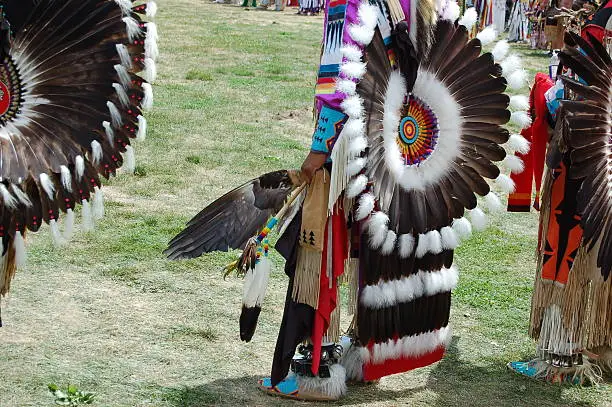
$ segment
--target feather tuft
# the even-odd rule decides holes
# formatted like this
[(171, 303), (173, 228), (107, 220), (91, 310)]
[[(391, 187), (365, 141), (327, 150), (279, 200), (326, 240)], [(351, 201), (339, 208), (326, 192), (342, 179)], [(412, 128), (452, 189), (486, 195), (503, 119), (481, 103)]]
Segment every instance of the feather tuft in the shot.
[(419, 234), (415, 254), (417, 258), (422, 258), (429, 250), (429, 246), (428, 235), (426, 234)]
[(355, 95), (356, 91), (356, 84), (354, 81), (350, 80), (339, 80), (336, 84), (336, 90), (346, 94), (350, 96)]
[(358, 46), (349, 44), (342, 47), (341, 50), (342, 55), (349, 61), (354, 62), (361, 62), (362, 57), (363, 55), (362, 51)]
[(478, 15), (477, 12), (474, 7), (471, 7), (467, 9), (462, 17), (458, 22), (459, 25), (463, 25), (464, 26), (469, 30), (472, 28), (478, 19)]
[(472, 227), (469, 221), (464, 217), (454, 219), (452, 223), (452, 227), (460, 238), (465, 239), (471, 238), (472, 231)]
[(372, 214), (369, 219), (367, 224), (369, 237), (369, 244), (372, 249), (377, 249), (381, 247), (385, 241), (387, 237), (388, 228), (387, 226), (389, 219), (387, 215), (383, 212), (378, 211)]
[(123, 17), (122, 21), (125, 23), (128, 36), (129, 42), (132, 43), (139, 37), (142, 35), (142, 31), (137, 21), (132, 17)]
[(158, 39), (158, 33), (156, 24), (152, 22), (148, 22), (150, 23), (146, 23), (147, 33), (145, 39), (145, 58), (148, 58), (154, 61), (158, 59), (159, 55), (159, 51), (157, 43)]
[(58, 247), (62, 246), (66, 243), (59, 229), (59, 225), (55, 219), (50, 219), (49, 223), (52, 239), (54, 246)]
[(352, 177), (353, 177), (361, 172), (365, 167), (366, 163), (366, 159), (361, 157), (359, 157), (355, 159), (350, 161), (347, 167), (346, 174), (347, 176)]
[(477, 207), (470, 211), (470, 214), (471, 222), (475, 230), (480, 231), (484, 230), (486, 228), (487, 224), (487, 217), (485, 213), (478, 207)]
[(155, 18), (157, 14), (158, 9), (157, 4), (155, 1), (151, 1), (147, 3), (146, 10), (146, 16), (149, 18)]
[(114, 88), (117, 95), (119, 101), (123, 107), (127, 107), (130, 105), (130, 101), (128, 96), (124, 88), (121, 84), (117, 83), (113, 83), (113, 88)]
[(365, 75), (366, 69), (366, 64), (362, 62), (351, 62), (353, 61), (342, 64), (340, 68), (341, 72), (349, 79), (361, 79)]
[(353, 24), (349, 26), (349, 32), (353, 40), (359, 44), (365, 46), (369, 45), (374, 35), (374, 30), (365, 26)]
[(156, 65), (154, 60), (150, 58), (146, 58), (145, 61), (144, 77), (147, 82), (151, 83), (155, 82), (157, 76), (157, 72)]
[(101, 162), (103, 156), (103, 152), (102, 147), (98, 141), (95, 140), (91, 142), (91, 161), (95, 167), (97, 165)]
[(360, 221), (365, 219), (371, 214), (374, 209), (375, 205), (375, 199), (374, 195), (370, 193), (365, 193), (359, 200), (359, 204), (357, 209), (355, 213), (355, 220)]
[(459, 238), (457, 233), (451, 226), (445, 226), (440, 231), (442, 247), (446, 250), (453, 250), (459, 246)]
[(523, 172), (525, 167), (524, 164), (523, 160), (517, 156), (512, 154), (507, 154), (502, 163), (506, 167), (514, 174), (518, 174)]
[(508, 176), (504, 174), (500, 174), (495, 181), (498, 186), (500, 187), (503, 192), (509, 194), (514, 192), (515, 188), (515, 184), (513, 180)]
[(114, 0), (115, 3), (121, 8), (122, 12), (124, 15), (128, 15), (131, 13), (132, 3), (130, 0)]
[(395, 232), (391, 230), (388, 230), (386, 238), (381, 248), (381, 254), (386, 255), (384, 256), (391, 254), (394, 250), (397, 238), (397, 236)]
[(350, 155), (354, 157), (358, 156), (368, 147), (368, 143), (366, 138), (362, 136), (355, 138), (350, 145), (349, 148)]
[(429, 243), (429, 252), (435, 254), (440, 254), (443, 250), (443, 245), (441, 235), (439, 231), (437, 230), (434, 230), (427, 232), (427, 240)]
[(25, 241), (21, 232), (17, 231), (14, 236), (13, 244), (15, 251), (15, 263), (18, 268), (22, 269), (26, 267), (27, 257), (25, 247)]
[(55, 199), (54, 194), (55, 196), (55, 187), (49, 176), (45, 173), (41, 173), (39, 176), (40, 183), (43, 189), (51, 200)]
[(514, 152), (517, 152), (524, 155), (529, 153), (530, 149), (531, 143), (520, 134), (512, 134), (509, 139), (507, 143), (508, 148)]
[(120, 82), (125, 88), (129, 88), (131, 85), (131, 78), (129, 73), (126, 68), (122, 65), (117, 63), (114, 67), (114, 68), (117, 74), (117, 76)]
[(487, 45), (493, 42), (497, 36), (497, 33), (494, 27), (494, 26), (491, 25), (486, 27), (476, 35), (476, 38), (480, 40), (482, 45)]
[(12, 192), (17, 198), (21, 203), (27, 207), (32, 207), (33, 205), (29, 197), (19, 186), (15, 184), (11, 184), (11, 190)]
[(128, 69), (132, 69), (133, 65), (132, 66), (132, 61), (128, 50), (126, 46), (123, 44), (116, 44), (116, 49), (121, 61), (121, 65)]
[(496, 43), (492, 51), (491, 52), (496, 62), (504, 59), (508, 53), (510, 48), (509, 42), (505, 40), (501, 40)]
[(18, 201), (9, 191), (7, 187), (6, 187), (4, 183), (0, 183), (0, 194), (2, 197), (3, 203), (5, 207), (10, 209), (14, 209), (17, 207)]
[(441, 19), (446, 20), (453, 22), (457, 21), (460, 17), (461, 11), (460, 7), (456, 1), (451, 1), (449, 2), (448, 2), (441, 16)]
[(531, 124), (531, 117), (524, 111), (517, 111), (511, 113), (510, 122), (515, 125), (521, 128), (522, 129), (529, 127)]
[(407, 258), (411, 256), (414, 251), (415, 239), (412, 234), (403, 234), (398, 237), (399, 254), (401, 258)]
[(484, 203), (486, 208), (491, 212), (500, 212), (504, 208), (502, 203), (499, 197), (495, 192), (491, 191), (484, 198)]
[(142, 106), (143, 110), (148, 111), (153, 107), (153, 93), (151, 84), (147, 83), (143, 83), (142, 87), (143, 89), (144, 95), (143, 99), (141, 103), (141, 108)]
[(517, 90), (521, 89), (527, 85), (527, 71), (523, 69), (518, 69), (508, 76), (504, 75), (508, 83), (508, 88), (513, 90)]
[(61, 167), (60, 165), (61, 182), (64, 189), (69, 192), (72, 192), (72, 176), (70, 171), (68, 167), (63, 165)]
[(66, 212), (66, 215), (64, 219), (64, 226), (63, 239), (66, 241), (70, 241), (73, 235), (75, 219), (75, 215), (73, 209), (69, 208), (68, 208)]
[(349, 116), (353, 118), (359, 118), (363, 116), (364, 109), (362, 101), (360, 97), (355, 95), (356, 96), (351, 96), (345, 99), (341, 104), (343, 111)]
[(515, 95), (510, 98), (510, 107), (515, 110), (527, 110), (530, 108), (529, 101), (528, 97), (524, 95)]
[(113, 127), (112, 129), (111, 123), (107, 121), (103, 121), (102, 124), (103, 127), (108, 140), (110, 145), (114, 145), (114, 136), (115, 138)]
[(503, 60), (500, 64), (502, 71), (503, 76), (507, 77), (516, 71), (522, 68), (522, 62), (519, 56), (515, 54), (511, 54)]
[(363, 192), (366, 188), (369, 180), (367, 176), (362, 174), (350, 181), (347, 187), (347, 198), (352, 199), (356, 197)]
[(85, 169), (85, 166), (84, 159), (81, 155), (77, 155), (75, 159), (75, 168), (76, 176), (79, 180), (83, 177)]
[(366, 3), (362, 3), (358, 10), (358, 15), (360, 24), (368, 29), (373, 30), (376, 28), (378, 21), (378, 7)]
[(147, 132), (147, 121), (145, 117), (141, 115), (138, 115), (137, 120), (138, 118), (138, 131), (136, 137), (137, 140), (141, 141), (145, 140)]
[(110, 101), (107, 101), (107, 105), (111, 118), (111, 122), (114, 128), (120, 128), (123, 124), (123, 119), (118, 109), (114, 103)]

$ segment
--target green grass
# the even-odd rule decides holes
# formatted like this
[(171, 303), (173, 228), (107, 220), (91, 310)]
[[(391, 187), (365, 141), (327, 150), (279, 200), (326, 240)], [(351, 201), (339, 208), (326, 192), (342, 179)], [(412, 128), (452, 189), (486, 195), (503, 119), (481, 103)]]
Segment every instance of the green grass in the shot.
[[(240, 343), (238, 329), (242, 281), (232, 278), (222, 280), (221, 269), (236, 253), (215, 253), (191, 261), (169, 262), (161, 254), (167, 243), (195, 213), (216, 197), (258, 174), (280, 168), (298, 168), (306, 154), (313, 126), (312, 115), (313, 88), (320, 49), (322, 18), (296, 17), (290, 9), (283, 13), (253, 11), (196, 0), (168, 0), (160, 2), (159, 23), (161, 54), (155, 88), (156, 106), (149, 116), (149, 135), (145, 142), (136, 146), (137, 162), (136, 176), (120, 175), (106, 184), (107, 216), (90, 235), (78, 231), (69, 247), (53, 248), (46, 228), (29, 239), (29, 266), (16, 274), (10, 296), (1, 302), (4, 327), (0, 329), (0, 407), (53, 405), (47, 383), (71, 384), (96, 394), (94, 406), (130, 406), (189, 407), (213, 405), (230, 406), (289, 406), (293, 403), (265, 396), (255, 389), (256, 379), (269, 373), (287, 283), (280, 257), (273, 252), (274, 268), (269, 291), (253, 343)], [(493, 227), (457, 249), (456, 262), (462, 272), (451, 315), (455, 341), (444, 360), (434, 366), (386, 378), (375, 386), (352, 386), (349, 395), (337, 405), (418, 406), (610, 406), (612, 393), (607, 386), (585, 389), (544, 385), (511, 374), (504, 368), (507, 361), (532, 357), (535, 345), (527, 336), (531, 290), (534, 275), (537, 214), (502, 214), (494, 219)], [(548, 58), (519, 47), (516, 51), (527, 55), (526, 67), (547, 70)]]

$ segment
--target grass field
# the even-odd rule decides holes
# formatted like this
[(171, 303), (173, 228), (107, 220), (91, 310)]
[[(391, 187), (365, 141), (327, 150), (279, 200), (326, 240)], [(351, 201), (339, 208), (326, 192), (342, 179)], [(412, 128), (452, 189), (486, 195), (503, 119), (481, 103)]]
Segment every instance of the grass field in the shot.
[[(162, 0), (158, 17), (161, 46), (155, 110), (150, 114), (149, 139), (136, 147), (138, 164), (136, 176), (121, 175), (106, 184), (106, 215), (93, 234), (78, 233), (70, 246), (56, 250), (45, 230), (29, 240), (29, 266), (17, 274), (10, 296), (2, 301), (2, 317), (6, 327), (0, 328), (0, 406), (51, 406), (54, 402), (46, 387), (49, 383), (77, 385), (82, 390), (96, 392), (96, 406), (158, 406), (162, 407), (229, 406), (286, 406), (294, 403), (267, 397), (255, 389), (256, 379), (268, 373), (283, 305), (286, 282), (279, 256), (254, 342), (242, 344), (237, 333), (242, 281), (221, 278), (220, 268), (235, 254), (212, 254), (192, 261), (168, 262), (161, 253), (167, 243), (196, 212), (221, 193), (258, 174), (275, 169), (298, 167), (307, 152), (312, 128), (312, 99), (321, 32), (321, 18), (296, 17), (294, 10), (278, 13), (211, 4), (206, 0)], [(537, 214), (502, 214), (493, 221), (493, 227), (457, 249), (456, 261), (462, 273), (451, 316), (455, 337), (444, 361), (430, 367), (383, 379), (377, 386), (355, 386), (338, 405), (363, 406), (611, 406), (612, 392), (609, 385), (583, 389), (540, 384), (514, 375), (504, 368), (507, 361), (532, 357), (535, 348), (527, 333), (534, 264)], [(521, 48), (529, 69), (546, 68), (549, 59)]]

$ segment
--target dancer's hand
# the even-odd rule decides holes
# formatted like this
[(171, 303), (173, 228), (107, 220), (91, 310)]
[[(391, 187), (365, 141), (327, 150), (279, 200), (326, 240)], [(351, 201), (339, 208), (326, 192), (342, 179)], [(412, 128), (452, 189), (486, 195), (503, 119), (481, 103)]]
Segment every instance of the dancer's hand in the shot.
[(301, 167), (301, 178), (303, 182), (310, 183), (316, 171), (323, 167), (327, 159), (327, 154), (311, 151), (306, 158)]

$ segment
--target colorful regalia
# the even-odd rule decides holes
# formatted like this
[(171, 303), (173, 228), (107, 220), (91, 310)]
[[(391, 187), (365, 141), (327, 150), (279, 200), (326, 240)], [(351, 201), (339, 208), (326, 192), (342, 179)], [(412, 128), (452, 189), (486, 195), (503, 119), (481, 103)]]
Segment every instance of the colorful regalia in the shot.
[(529, 5), (529, 2), (525, 0), (516, 0), (512, 7), (508, 24), (508, 41), (517, 42), (525, 41), (527, 38), (529, 30), (529, 18), (527, 17), (527, 13)]
[[(561, 79), (545, 93), (545, 104), (550, 112), (538, 112), (549, 117), (554, 123), (554, 133), (548, 144), (545, 175), (541, 193), (541, 208), (538, 251), (538, 264), (531, 310), (530, 334), (537, 342), (537, 358), (530, 362), (512, 362), (508, 366), (519, 373), (553, 382), (565, 382), (576, 383), (595, 382), (601, 379), (601, 369), (612, 369), (612, 279), (610, 275), (612, 267), (612, 169), (612, 117), (610, 101), (612, 97), (612, 61), (600, 39), (585, 31), (583, 38), (575, 34), (566, 34), (565, 47), (559, 55), (562, 66), (569, 69)], [(546, 127), (534, 131), (534, 136), (548, 138)]]
[[(507, 57), (508, 43), (498, 43), (492, 53), (483, 53), (480, 38), (470, 39), (467, 27), (456, 24), (460, 10), (455, 2), (380, 0), (327, 0), (322, 56), (316, 87), (317, 122), (310, 149), (330, 158), (304, 190), (299, 174), (288, 171), (270, 173), (249, 182), (214, 202), (189, 222), (187, 228), (171, 241), (166, 253), (171, 259), (190, 258), (212, 250), (245, 249), (240, 259), (231, 266), (246, 274), (240, 330), (242, 340), (252, 339), (270, 269), (265, 254), (267, 232), (278, 222), (283, 223), (276, 249), (284, 256), (289, 284), (283, 317), (273, 360), (272, 377), (260, 381), (260, 388), (273, 394), (310, 399), (336, 399), (346, 392), (345, 380), (374, 381), (382, 377), (439, 362), (452, 335), (449, 326), (451, 292), (458, 280), (458, 269), (453, 263), (454, 249), (475, 230), (486, 226), (486, 213), (502, 208), (497, 192), (513, 190), (513, 182), (497, 165), (520, 172), (523, 163), (514, 156), (507, 157), (504, 146), (524, 145), (527, 141), (502, 127), (509, 121), (525, 126), (529, 123), (524, 96), (511, 98), (504, 93), (507, 86), (522, 87), (525, 73), (519, 69), (514, 56)], [(340, 341), (339, 287), (344, 280), (350, 288), (349, 312), (353, 319), (346, 337)]]
[(1, 0), (0, 5), (0, 62), (0, 250), (3, 256), (0, 271), (0, 295), (7, 294), (16, 268), (24, 267), (26, 254), (24, 241), (27, 231), (37, 232), (44, 223), (48, 223), (55, 245), (65, 244), (72, 234), (76, 208), (80, 205), (84, 229), (92, 229), (94, 220), (102, 216), (104, 211), (101, 178), (111, 177), (122, 166), (134, 172), (134, 152), (131, 144), (134, 139), (146, 137), (146, 121), (142, 112), (152, 107), (152, 89), (149, 83), (155, 76), (155, 62), (158, 52), (156, 43), (157, 31), (154, 23), (142, 19), (153, 17), (156, 11), (155, 3), (134, 4), (129, 0)]

